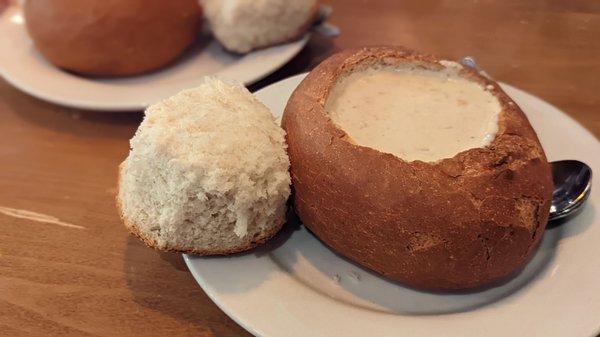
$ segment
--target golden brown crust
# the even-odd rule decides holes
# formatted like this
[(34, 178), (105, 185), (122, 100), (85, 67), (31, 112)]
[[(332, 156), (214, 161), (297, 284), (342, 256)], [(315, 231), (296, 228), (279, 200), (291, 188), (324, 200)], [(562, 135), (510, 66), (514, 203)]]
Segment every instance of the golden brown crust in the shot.
[(294, 194), (294, 206), (305, 225), (327, 244), (343, 255), (390, 278), (417, 288), (436, 290), (453, 290), (480, 287), (505, 279), (526, 263), (539, 243), (546, 225), (553, 187), (549, 165), (535, 133), (522, 111), (496, 84), (470, 69), (461, 70), (461, 74), (486, 86), (493, 86), (492, 92), (499, 100), (503, 109), (499, 119), (499, 132), (489, 147), (468, 150), (434, 163), (418, 161), (407, 162), (395, 156), (350, 143), (345, 134), (330, 121), (323, 107), (330, 89), (341, 75), (360, 65), (383, 62), (391, 65), (407, 61), (422, 62), (432, 67), (440, 66), (437, 58), (398, 47), (370, 47), (344, 51), (329, 58), (314, 69), (293, 93), (285, 109), (282, 125), (286, 131)]
[(82, 74), (109, 76), (133, 75), (151, 71), (166, 65), (182, 53), (195, 40), (201, 18), (201, 11), (197, 0), (176, 0), (172, 1), (154, 0), (106, 0), (82, 1), (60, 0), (37, 0), (25, 2), (24, 11), (28, 31), (36, 47), (50, 62), (59, 67)]
[[(120, 219), (131, 234), (136, 237), (149, 247), (159, 251), (172, 252), (205, 256), (228, 255), (246, 251), (254, 248), (262, 244), (277, 234), (281, 229), (286, 221), (285, 216), (278, 223), (278, 225), (271, 228), (260, 236), (252, 238), (244, 244), (231, 249), (217, 249), (213, 250), (197, 249), (192, 249), (181, 247), (172, 246), (168, 247), (162, 247), (154, 240), (139, 230), (138, 226), (127, 218), (123, 210), (118, 191), (115, 200), (117, 209)], [(120, 190), (121, 182), (120, 180), (122, 167), (120, 165), (119, 170), (119, 175), (117, 185), (117, 191)]]

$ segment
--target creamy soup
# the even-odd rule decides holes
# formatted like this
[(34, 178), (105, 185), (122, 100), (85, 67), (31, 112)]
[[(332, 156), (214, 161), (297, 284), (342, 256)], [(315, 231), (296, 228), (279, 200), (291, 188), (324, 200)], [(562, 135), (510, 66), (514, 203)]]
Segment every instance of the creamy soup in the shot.
[(407, 161), (419, 160), (431, 162), (444, 158), (449, 158), (464, 150), (488, 146), (496, 134), (498, 117), (501, 107), (498, 99), (481, 85), (458, 75), (460, 64), (444, 62), (447, 67), (440, 70), (426, 69), (410, 63), (399, 67), (385, 66), (373, 67), (355, 71), (341, 78), (332, 89), (326, 102), (325, 108), (333, 122), (343, 129), (354, 143), (384, 152), (393, 154)]

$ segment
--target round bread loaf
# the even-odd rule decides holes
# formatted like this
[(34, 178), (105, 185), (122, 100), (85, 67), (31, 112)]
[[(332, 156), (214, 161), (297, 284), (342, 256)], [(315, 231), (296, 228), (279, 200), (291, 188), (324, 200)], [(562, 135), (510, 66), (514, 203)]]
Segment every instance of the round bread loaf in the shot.
[(27, 29), (36, 47), (45, 58), (58, 67), (78, 73), (90, 75), (119, 76), (139, 74), (157, 69), (172, 61), (184, 51), (195, 39), (201, 18), (201, 11), (197, 0), (90, 0), (82, 1), (60, 0), (27, 0), (24, 6), (24, 11)]
[[(547, 222), (553, 186), (549, 164), (535, 133), (522, 111), (502, 90), (496, 83), (461, 65), (396, 47), (372, 47), (341, 52), (327, 59), (310, 72), (292, 95), (285, 109), (282, 124), (287, 133), (288, 153), (290, 157), (295, 209), (306, 226), (325, 243), (344, 256), (389, 278), (417, 288), (431, 290), (454, 290), (484, 287), (506, 279), (520, 270), (533, 254), (541, 239)], [(418, 106), (422, 107), (404, 131), (417, 128), (416, 139), (405, 139), (407, 143), (429, 143), (437, 136), (426, 126), (420, 126), (416, 118), (434, 113), (441, 118), (452, 109), (435, 112), (437, 102), (456, 94), (467, 95), (456, 101), (458, 107), (477, 103), (469, 92), (475, 84), (487, 104), (498, 107), (497, 115), (492, 115), (494, 133), (483, 146), (456, 150), (448, 157), (429, 159), (424, 153), (437, 148), (422, 149), (423, 153), (395, 151), (393, 146), (384, 151), (353, 135), (372, 127), (381, 114), (392, 114)], [(340, 126), (345, 121), (327, 109), (335, 104), (330, 96), (341, 88), (352, 75), (362, 70), (395, 68), (403, 75), (408, 68), (415, 74), (423, 72), (424, 82), (441, 74), (441, 87), (467, 81), (460, 90), (451, 93), (439, 92), (424, 86), (417, 100), (414, 90), (408, 97), (417, 101), (390, 111), (378, 101), (384, 96), (393, 97), (405, 95), (404, 90), (387, 92), (385, 87), (374, 95), (359, 98), (345, 97), (346, 109), (374, 105), (382, 110), (362, 111), (364, 118), (360, 127), (349, 131)], [(461, 110), (453, 107), (459, 117), (455, 124), (468, 124), (468, 119), (460, 118)], [(484, 111), (476, 107), (472, 116), (479, 118)], [(357, 87), (356, 92), (362, 95), (367, 91)], [(400, 153), (407, 153), (407, 159)]]
[(291, 41), (302, 36), (313, 22), (318, 11), (318, 5), (317, 0), (299, 0), (295, 1), (279, 0), (263, 0), (259, 1), (251, 0), (201, 0), (205, 15), (215, 36), (226, 49), (238, 53), (246, 53), (252, 50), (263, 48)]
[(121, 165), (117, 201), (123, 221), (130, 231), (150, 246), (158, 249), (206, 255), (233, 253), (249, 249), (263, 242), (275, 234), (285, 221), (286, 204), (290, 191), (289, 160), (285, 151), (284, 132), (276, 123), (270, 111), (242, 86), (230, 85), (215, 79), (208, 79), (200, 87), (184, 91), (148, 108), (144, 119), (132, 140), (129, 156)]

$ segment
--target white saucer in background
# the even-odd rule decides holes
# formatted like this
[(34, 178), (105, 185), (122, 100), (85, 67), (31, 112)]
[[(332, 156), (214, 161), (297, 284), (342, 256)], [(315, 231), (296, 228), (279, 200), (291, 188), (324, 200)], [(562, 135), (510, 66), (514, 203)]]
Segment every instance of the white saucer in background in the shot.
[(20, 6), (14, 3), (0, 15), (0, 75), (17, 88), (33, 96), (56, 104), (83, 109), (106, 111), (122, 111), (141, 110), (150, 104), (183, 90), (200, 84), (203, 76), (214, 75), (234, 80), (246, 84), (250, 84), (263, 78), (279, 68), (301, 51), (308, 39), (308, 35), (298, 41), (253, 52), (243, 56), (235, 55), (227, 52), (212, 38), (204, 39), (205, 43), (199, 42), (194, 46), (180, 59), (161, 70), (144, 75), (125, 78), (89, 78), (80, 76), (58, 69), (45, 60), (36, 50), (26, 31)]

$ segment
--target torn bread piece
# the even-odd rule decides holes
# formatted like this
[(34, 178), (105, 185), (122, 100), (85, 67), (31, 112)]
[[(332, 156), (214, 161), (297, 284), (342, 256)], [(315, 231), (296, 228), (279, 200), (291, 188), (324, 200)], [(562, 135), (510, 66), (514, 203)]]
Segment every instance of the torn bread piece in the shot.
[(303, 36), (308, 29), (317, 19), (319, 6), (317, 0), (300, 0), (296, 1), (278, 0), (201, 0), (205, 15), (216, 38), (227, 50), (238, 53), (246, 53), (254, 50), (292, 41)]
[(285, 221), (286, 205), (290, 192), (289, 160), (286, 153), (285, 134), (269, 110), (244, 87), (225, 83), (208, 77), (201, 86), (184, 91), (148, 108), (144, 119), (132, 140), (129, 156), (121, 165), (117, 201), (123, 221), (130, 231), (150, 246), (162, 250), (211, 255), (235, 253), (253, 248), (277, 233)]

